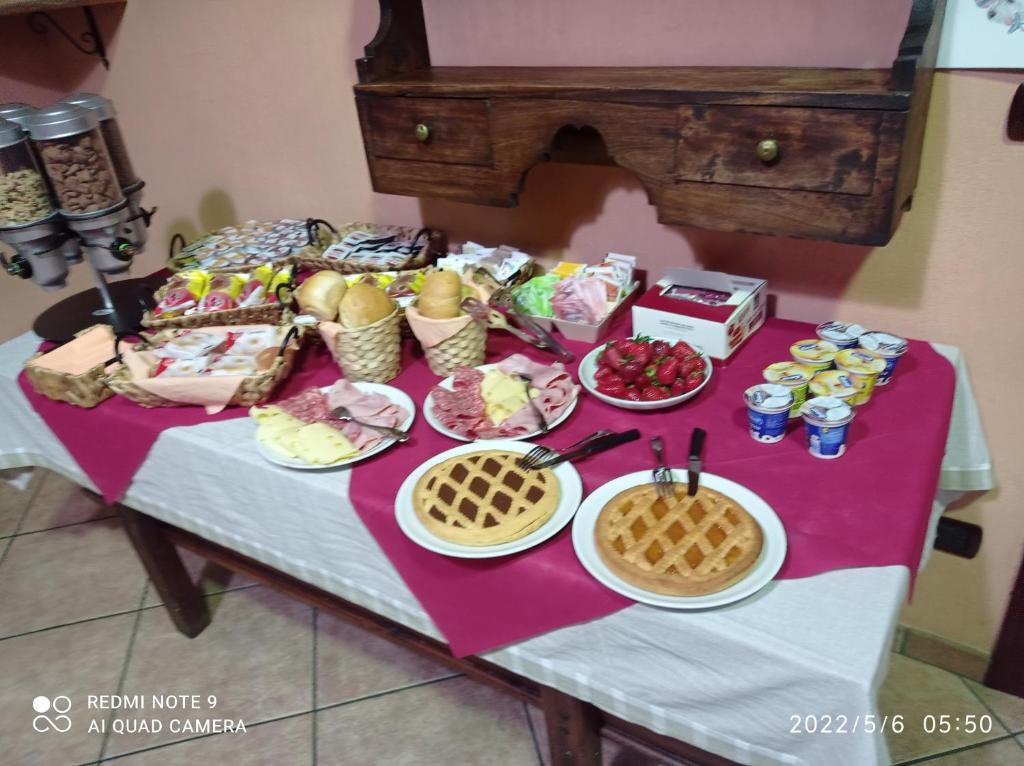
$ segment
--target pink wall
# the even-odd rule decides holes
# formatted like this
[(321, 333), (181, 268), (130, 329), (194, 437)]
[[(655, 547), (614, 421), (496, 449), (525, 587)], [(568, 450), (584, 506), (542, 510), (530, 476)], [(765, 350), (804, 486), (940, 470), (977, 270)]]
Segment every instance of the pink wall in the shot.
[[(1024, 366), (1008, 349), (1002, 328), (1019, 324), (1020, 244), (1020, 179), (1024, 177), (1024, 145), (1009, 145), (1002, 136), (1007, 106), (1021, 75), (962, 73), (937, 76), (916, 202), (889, 247), (874, 249), (660, 226), (639, 185), (629, 174), (614, 168), (542, 165), (530, 172), (519, 208), (499, 209), (375, 194), (371, 191), (352, 98), (353, 62), (377, 28), (376, 0), (295, 0), (284, 13), (278, 0), (131, 0), (124, 11), (103, 89), (115, 101), (136, 168), (147, 182), (147, 203), (161, 206), (139, 273), (160, 265), (171, 231), (189, 234), (249, 218), (318, 215), (339, 221), (428, 222), (463, 238), (520, 245), (538, 254), (592, 261), (611, 249), (635, 254), (655, 273), (668, 264), (691, 264), (768, 278), (782, 316), (811, 320), (846, 318), (916, 337), (945, 341), (965, 349), (1003, 485), (957, 514), (985, 525), (986, 541), (979, 558), (969, 562), (937, 554), (918, 583), (917, 596), (904, 621), (983, 650), (991, 647), (1024, 544), (1024, 480), (1018, 459), (1019, 421), (1003, 414), (1007, 393), (1017, 388)], [(807, 63), (851, 63), (850, 55), (877, 63), (892, 57), (908, 3), (805, 0), (754, 4), (657, 0), (609, 5), (610, 0), (562, 0), (558, 3), (426, 0), (435, 60), (451, 63), (463, 56), (532, 63), (554, 51), (548, 62), (613, 63), (635, 51), (714, 56), (721, 63), (781, 61), (768, 56), (808, 56)], [(32, 64), (15, 71), (6, 55), (0, 61), (0, 97), (28, 101), (44, 87), (70, 91), (78, 86), (53, 74), (23, 82), (32, 66), (74, 66), (72, 78), (103, 77), (54, 40), (51, 48), (21, 51)], [(0, 339), (26, 329), (35, 313), (58, 298), (0, 275)], [(24, 35), (16, 18), (0, 18), (0, 43)], [(654, 7), (666, 18), (685, 18), (693, 24), (677, 25), (627, 15)], [(827, 28), (833, 35), (824, 47), (811, 31)]]

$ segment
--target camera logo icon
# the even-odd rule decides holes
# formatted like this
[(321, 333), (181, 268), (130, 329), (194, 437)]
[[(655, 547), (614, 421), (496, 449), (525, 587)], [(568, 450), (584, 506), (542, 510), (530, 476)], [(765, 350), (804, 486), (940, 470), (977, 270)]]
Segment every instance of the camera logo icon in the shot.
[[(72, 725), (70, 717), (66, 714), (70, 711), (72, 704), (70, 698), (64, 695), (55, 696), (52, 700), (45, 696), (41, 695), (35, 697), (32, 701), (32, 708), (38, 714), (33, 718), (32, 725), (35, 731), (41, 733), (53, 730), (63, 734), (69, 731)], [(51, 717), (48, 713), (56, 714)]]

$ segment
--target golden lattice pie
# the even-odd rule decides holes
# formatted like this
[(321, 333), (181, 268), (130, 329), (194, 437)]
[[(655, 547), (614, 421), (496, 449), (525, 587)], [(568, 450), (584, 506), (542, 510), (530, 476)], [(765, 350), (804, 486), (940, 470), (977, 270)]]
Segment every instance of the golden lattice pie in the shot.
[(482, 451), (453, 457), (430, 468), (418, 481), (413, 492), (413, 504), (418, 517), (427, 529), (438, 538), (465, 545), (492, 545), (508, 542), (529, 534), (547, 521), (559, 505), (560, 491), (558, 479), (550, 469), (525, 471), (515, 464), (522, 454), (494, 451)]
[(762, 530), (754, 518), (732, 499), (716, 491), (701, 486), (694, 497), (687, 496), (685, 484), (674, 484), (674, 498), (667, 501), (660, 499), (653, 484), (646, 484), (623, 491), (610, 500), (598, 516), (595, 531), (597, 549), (604, 563), (620, 578), (640, 588), (662, 594), (680, 596), (698, 596), (720, 591), (745, 577), (758, 558), (763, 544)]

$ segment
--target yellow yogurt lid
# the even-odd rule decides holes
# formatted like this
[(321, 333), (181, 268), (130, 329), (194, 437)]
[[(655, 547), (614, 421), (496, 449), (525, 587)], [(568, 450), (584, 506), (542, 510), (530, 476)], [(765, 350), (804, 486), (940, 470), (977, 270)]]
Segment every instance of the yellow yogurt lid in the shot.
[(771, 364), (762, 371), (766, 381), (789, 386), (798, 386), (805, 384), (813, 378), (814, 374), (813, 368), (797, 362), (785, 361)]
[(806, 339), (795, 342), (790, 348), (791, 355), (796, 359), (814, 362), (830, 362), (835, 358), (838, 348), (834, 343), (819, 339)]
[(841, 369), (854, 374), (867, 375), (880, 373), (885, 369), (886, 363), (883, 358), (871, 351), (863, 349), (848, 349), (838, 353), (835, 358), (836, 365)]
[(816, 396), (830, 396), (838, 398), (845, 398), (855, 395), (858, 389), (855, 383), (844, 370), (829, 370), (821, 372), (814, 376), (809, 385), (810, 391)]

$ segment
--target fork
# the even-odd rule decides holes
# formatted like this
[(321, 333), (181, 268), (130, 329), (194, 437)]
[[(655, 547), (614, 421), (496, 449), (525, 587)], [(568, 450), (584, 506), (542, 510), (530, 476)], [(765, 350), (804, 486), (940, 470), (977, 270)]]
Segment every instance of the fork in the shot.
[(599, 430), (564, 448), (560, 451), (553, 448), (541, 445), (537, 445), (517, 461), (517, 465), (524, 470), (529, 470), (540, 463), (555, 457), (564, 452), (580, 448), (599, 438), (610, 435), (613, 431), (605, 430)]
[(651, 438), (650, 445), (657, 461), (657, 467), (651, 471), (658, 496), (665, 502), (675, 498), (674, 483), (670, 469), (666, 466), (664, 458), (664, 444), (661, 436)]

